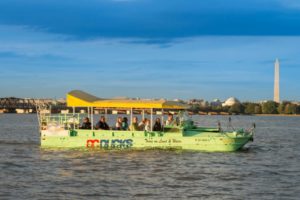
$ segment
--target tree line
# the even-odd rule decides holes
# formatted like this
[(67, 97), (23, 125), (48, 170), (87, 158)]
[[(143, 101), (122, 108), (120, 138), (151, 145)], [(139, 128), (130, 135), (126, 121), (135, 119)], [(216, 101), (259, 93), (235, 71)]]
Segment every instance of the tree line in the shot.
[(220, 113), (222, 112), (230, 114), (245, 114), (249, 115), (256, 114), (288, 114), (286, 115), (300, 114), (300, 105), (288, 101), (284, 101), (281, 103), (277, 103), (273, 101), (265, 101), (267, 102), (259, 103), (246, 102), (242, 103), (237, 103), (231, 106), (227, 106), (223, 107), (221, 105), (217, 106), (209, 106), (211, 105), (202, 106), (199, 104), (192, 104), (190, 108), (190, 111), (194, 113), (205, 112), (211, 112)]

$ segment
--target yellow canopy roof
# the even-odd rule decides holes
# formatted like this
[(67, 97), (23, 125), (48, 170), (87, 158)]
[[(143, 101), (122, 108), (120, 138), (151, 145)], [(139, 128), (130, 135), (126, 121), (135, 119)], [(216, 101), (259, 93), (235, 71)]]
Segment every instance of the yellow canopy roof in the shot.
[(156, 109), (185, 109), (189, 107), (185, 104), (178, 102), (174, 101), (158, 100), (143, 100), (121, 99), (102, 99), (79, 90), (73, 90), (67, 94), (67, 106), (70, 107), (86, 107), (107, 108), (126, 108), (147, 109), (153, 108)]

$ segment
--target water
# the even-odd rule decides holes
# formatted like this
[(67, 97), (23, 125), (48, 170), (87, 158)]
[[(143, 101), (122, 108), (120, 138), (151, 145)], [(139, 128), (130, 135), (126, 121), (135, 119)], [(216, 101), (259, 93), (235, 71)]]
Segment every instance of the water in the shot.
[[(150, 199), (284, 199), (300, 199), (300, 117), (265, 117), (233, 116), (232, 124), (237, 127), (249, 127), (251, 123), (256, 122), (257, 128), (254, 143), (250, 143), (241, 151), (233, 153), (211, 153), (172, 151), (117, 151), (73, 150), (44, 150), (39, 148), (39, 137), (36, 116), (32, 115), (0, 114), (0, 199)], [(211, 116), (193, 116), (195, 120), (203, 126), (215, 126), (219, 120), (226, 126), (227, 117)]]

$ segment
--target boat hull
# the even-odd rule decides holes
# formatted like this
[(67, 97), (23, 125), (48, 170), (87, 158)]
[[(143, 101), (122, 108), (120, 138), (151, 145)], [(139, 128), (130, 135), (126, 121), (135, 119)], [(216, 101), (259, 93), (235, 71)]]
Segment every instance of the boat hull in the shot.
[(87, 148), (110, 149), (176, 149), (200, 151), (221, 152), (227, 152), (239, 150), (248, 142), (253, 138), (250, 134), (245, 135), (245, 134), (240, 135), (234, 132), (228, 133), (196, 130), (176, 132), (156, 132), (134, 131), (116, 131), (108, 130), (110, 131), (98, 130), (67, 130), (55, 131), (43, 130), (41, 133), (41, 147), (68, 148)]

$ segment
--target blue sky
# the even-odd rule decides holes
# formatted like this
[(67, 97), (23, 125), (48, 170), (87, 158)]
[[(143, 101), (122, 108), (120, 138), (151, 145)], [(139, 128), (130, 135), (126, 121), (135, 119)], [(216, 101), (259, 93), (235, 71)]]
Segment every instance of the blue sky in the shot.
[(281, 99), (300, 100), (300, 86), (299, 82), (300, 66), (300, 2), (296, 0), (188, 0), (88, 0), (65, 1), (51, 0), (0, 0), (0, 96), (35, 97), (64, 97), (67, 92), (74, 89), (80, 89), (104, 97), (125, 96), (149, 98), (153, 97), (180, 98), (184, 99), (195, 98), (203, 98), (209, 100), (216, 98), (225, 99), (231, 96), (235, 96), (244, 101), (254, 101), (273, 98), (273, 74), (274, 60), (278, 57), (281, 62)]

